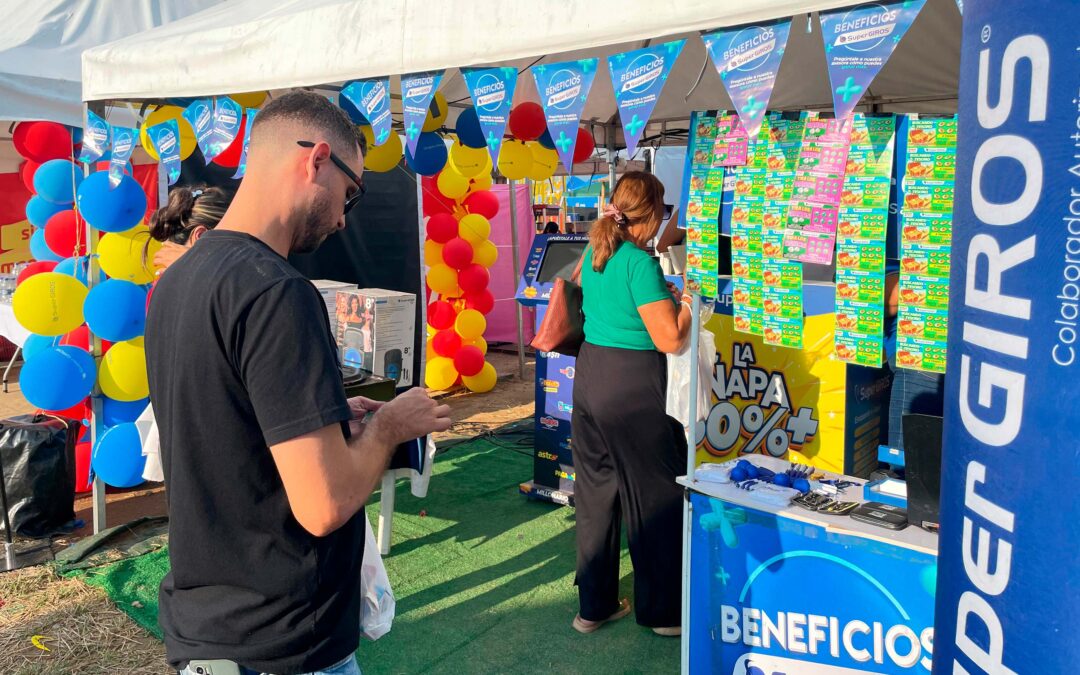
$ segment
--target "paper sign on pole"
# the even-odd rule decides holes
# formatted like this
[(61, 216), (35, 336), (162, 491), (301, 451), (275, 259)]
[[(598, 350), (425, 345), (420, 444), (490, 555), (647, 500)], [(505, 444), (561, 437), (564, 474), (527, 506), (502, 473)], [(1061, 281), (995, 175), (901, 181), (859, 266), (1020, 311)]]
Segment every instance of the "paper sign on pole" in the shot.
[(756, 137), (763, 122), (783, 56), (790, 29), (790, 19), (757, 26), (741, 26), (717, 31), (703, 36), (706, 48), (739, 116), (741, 125), (752, 139)]
[(623, 128), (628, 158), (632, 158), (670, 72), (686, 41), (682, 39), (608, 57), (608, 63)]

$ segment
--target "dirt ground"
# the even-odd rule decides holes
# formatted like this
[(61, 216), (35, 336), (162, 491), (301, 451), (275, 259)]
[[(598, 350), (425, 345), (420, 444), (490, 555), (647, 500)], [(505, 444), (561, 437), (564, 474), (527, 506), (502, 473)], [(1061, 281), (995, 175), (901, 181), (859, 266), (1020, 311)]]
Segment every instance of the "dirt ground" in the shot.
[[(41, 566), (0, 574), (0, 673), (7, 675), (69, 674), (95, 675), (166, 673), (163, 645), (131, 621), (110, 602), (104, 592), (76, 580), (59, 579), (46, 567)], [(454, 424), (449, 432), (437, 435), (436, 441), (456, 437), (470, 437), (533, 414), (535, 363), (531, 356), (526, 359), (524, 379), (519, 374), (518, 356), (493, 350), (488, 357), (501, 377), (494, 391), (478, 395), (463, 390), (432, 393), (451, 406)], [(165, 514), (164, 488), (150, 484), (141, 488), (108, 494), (107, 498), (107, 526), (115, 526), (142, 516)], [(10, 393), (0, 395), (0, 418), (29, 413), (33, 410), (18, 392), (18, 368), (12, 370)], [(77, 517), (87, 524), (62, 541), (67, 542), (91, 533), (91, 499), (87, 495), (76, 500)]]

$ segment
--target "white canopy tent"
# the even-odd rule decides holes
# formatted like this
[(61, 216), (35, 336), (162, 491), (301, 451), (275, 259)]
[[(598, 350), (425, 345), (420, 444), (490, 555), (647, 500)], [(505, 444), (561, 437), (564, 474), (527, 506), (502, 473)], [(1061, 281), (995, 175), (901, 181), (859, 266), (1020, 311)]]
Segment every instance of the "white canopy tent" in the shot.
[[(738, 3), (697, 0), (666, 4), (662, 10), (647, 0), (537, 0), (527, 3), (432, 2), (417, 0), (233, 0), (187, 18), (86, 51), (83, 56), (83, 99), (89, 101), (153, 99), (325, 85), (360, 78), (447, 68), (442, 88), (450, 101), (468, 105), (468, 95), (457, 67), (488, 64), (514, 65), (523, 71), (534, 63), (608, 55), (668, 39), (689, 38), (655, 110), (646, 137), (657, 134), (666, 123), (688, 119), (691, 110), (731, 107), (698, 34), (709, 29), (792, 16), (794, 24), (770, 107), (778, 109), (805, 108), (828, 109), (832, 107), (819, 22), (810, 12), (855, 4), (850, 0), (744, 0)], [(955, 109), (959, 64), (960, 16), (954, 0), (930, 0), (862, 103), (880, 110), (951, 112)], [(613, 93), (604, 63), (582, 118), (597, 124), (597, 145), (605, 145), (604, 130), (619, 133)], [(538, 100), (532, 77), (523, 72), (514, 101)]]

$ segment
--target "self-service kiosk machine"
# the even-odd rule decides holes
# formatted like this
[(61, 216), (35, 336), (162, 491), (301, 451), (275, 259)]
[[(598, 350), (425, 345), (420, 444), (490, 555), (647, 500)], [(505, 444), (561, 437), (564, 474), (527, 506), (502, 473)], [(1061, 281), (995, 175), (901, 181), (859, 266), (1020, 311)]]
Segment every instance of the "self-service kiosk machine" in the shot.
[[(574, 470), (570, 438), (575, 362), (575, 358), (556, 353), (537, 352), (536, 360), (534, 468), (532, 481), (521, 484), (521, 492), (529, 497), (573, 506)], [(535, 307), (536, 328), (542, 322), (556, 277), (570, 279), (588, 243), (588, 234), (556, 235), (537, 235), (534, 240), (517, 290), (516, 299), (525, 306)]]

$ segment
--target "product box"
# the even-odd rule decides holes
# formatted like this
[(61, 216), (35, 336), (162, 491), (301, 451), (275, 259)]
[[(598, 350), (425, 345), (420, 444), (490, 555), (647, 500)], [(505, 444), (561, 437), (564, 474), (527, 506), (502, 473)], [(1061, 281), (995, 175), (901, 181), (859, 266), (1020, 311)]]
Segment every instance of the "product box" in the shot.
[(337, 294), (340, 291), (350, 291), (358, 287), (354, 284), (332, 280), (312, 280), (312, 284), (316, 287), (322, 297), (325, 304), (330, 322), (332, 334), (336, 337), (338, 335)]
[(379, 289), (360, 289), (338, 292), (336, 305), (338, 321), (337, 337), (343, 365), (362, 369), (398, 382), (412, 382), (415, 364), (414, 343), (416, 300), (415, 294)]

